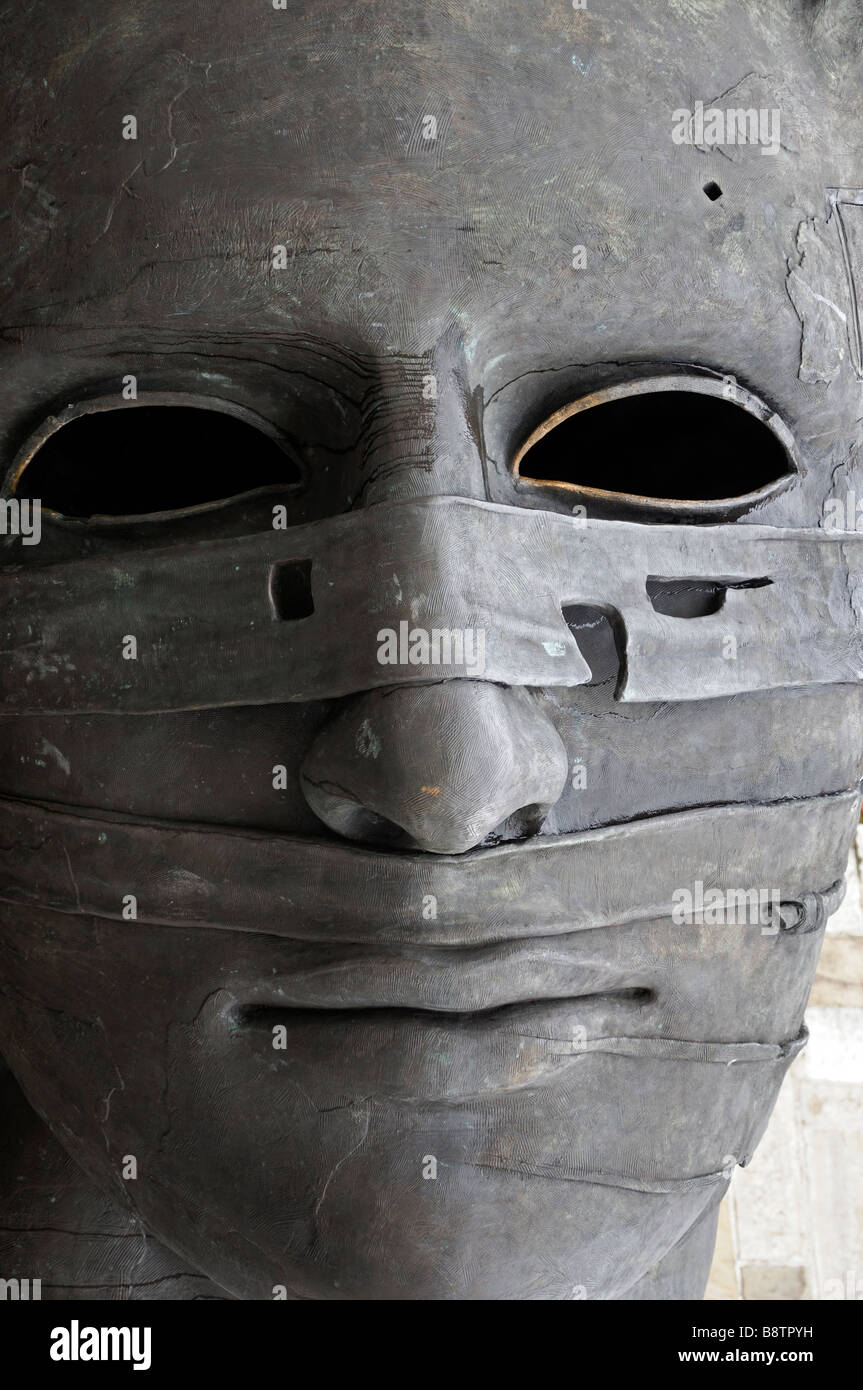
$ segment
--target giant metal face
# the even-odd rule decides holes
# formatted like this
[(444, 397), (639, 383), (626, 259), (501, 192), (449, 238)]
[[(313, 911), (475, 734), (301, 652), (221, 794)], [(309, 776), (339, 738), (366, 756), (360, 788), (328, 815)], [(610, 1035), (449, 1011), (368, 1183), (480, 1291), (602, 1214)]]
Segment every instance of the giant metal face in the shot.
[[(41, 544), (7, 537), (4, 576), (0, 1045), (30, 1098), (86, 1171), (132, 1206), (148, 1229), (238, 1297), (528, 1299), (700, 1296), (717, 1208), (734, 1163), (748, 1161), (802, 1032), (803, 1009), (856, 816), (861, 736), (858, 540), (824, 527), (826, 502), (852, 506), (862, 367), (853, 273), (860, 242), (860, 102), (851, 4), (528, 5), (525, 0), (216, 5), (66, 1), (9, 20), (1, 426), (10, 493), (43, 499)], [(697, 103), (764, 116), (736, 144), (679, 121)]]

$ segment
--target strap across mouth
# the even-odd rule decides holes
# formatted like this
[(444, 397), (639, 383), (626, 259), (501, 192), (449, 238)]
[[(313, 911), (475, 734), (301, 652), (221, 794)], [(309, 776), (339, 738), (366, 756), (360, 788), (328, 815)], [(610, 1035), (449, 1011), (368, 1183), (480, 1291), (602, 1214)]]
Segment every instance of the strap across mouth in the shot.
[[(138, 922), (269, 934), (297, 940), (399, 943), (456, 946), (552, 935), (672, 915), (676, 892), (696, 885), (728, 892), (769, 887), (778, 900), (800, 906), (794, 931), (815, 930), (839, 900), (852, 828), (860, 813), (857, 790), (785, 802), (702, 807), (561, 836), (544, 836), (460, 855), (389, 854), (346, 843), (299, 839), (254, 831), (140, 821), (127, 816), (104, 816), (33, 802), (0, 799), (0, 901), (124, 921), (124, 897), (134, 895)], [(814, 885), (833, 885), (814, 897), (824, 900), (806, 907)], [(422, 910), (431, 895), (437, 915), (429, 921)]]

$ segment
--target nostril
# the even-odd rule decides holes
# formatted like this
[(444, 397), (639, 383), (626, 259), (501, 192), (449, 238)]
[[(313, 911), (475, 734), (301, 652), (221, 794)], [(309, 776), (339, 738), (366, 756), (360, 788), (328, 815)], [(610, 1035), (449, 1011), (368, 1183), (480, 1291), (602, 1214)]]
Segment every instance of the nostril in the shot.
[(303, 774), (301, 781), (305, 795), (311, 807), (323, 822), (345, 838), (393, 848), (410, 848), (414, 846), (414, 842), (404, 829), (388, 818), (371, 810), (344, 789), (332, 783), (316, 783)]
[[(392, 820), (370, 809), (341, 787), (333, 783), (318, 783), (303, 775), (302, 780), (304, 792), (319, 818), (331, 829), (348, 839), (387, 849), (422, 850), (430, 848)], [(549, 804), (534, 803), (518, 809), (478, 842), (478, 847), (492, 847), (498, 844), (526, 839), (538, 834), (551, 809)], [(449, 846), (450, 852), (463, 852), (465, 847)]]
[(345, 807), (345, 828), (340, 832), (351, 838), (377, 845), (402, 848), (413, 848), (414, 842), (404, 829), (391, 820), (372, 811), (358, 803), (354, 803), (354, 807)]
[(534, 803), (521, 808), (509, 816), (481, 841), (482, 847), (489, 847), (502, 843), (527, 839), (539, 834), (542, 827), (549, 814), (551, 807), (547, 804)]

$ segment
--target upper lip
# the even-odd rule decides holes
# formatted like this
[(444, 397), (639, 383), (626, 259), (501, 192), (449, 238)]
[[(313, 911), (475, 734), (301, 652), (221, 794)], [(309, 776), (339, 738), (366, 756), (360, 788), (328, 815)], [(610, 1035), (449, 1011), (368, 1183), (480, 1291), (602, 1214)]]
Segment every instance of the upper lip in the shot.
[(626, 969), (609, 949), (606, 934), (602, 933), (605, 949), (585, 943), (583, 932), (564, 937), (540, 938), (491, 946), (460, 948), (401, 947), (397, 949), (299, 947), (291, 964), (262, 983), (238, 988), (245, 1012), (266, 1009), (359, 1009), (393, 1008), (477, 1014), (513, 1004), (568, 999), (647, 998), (653, 979), (643, 968)]

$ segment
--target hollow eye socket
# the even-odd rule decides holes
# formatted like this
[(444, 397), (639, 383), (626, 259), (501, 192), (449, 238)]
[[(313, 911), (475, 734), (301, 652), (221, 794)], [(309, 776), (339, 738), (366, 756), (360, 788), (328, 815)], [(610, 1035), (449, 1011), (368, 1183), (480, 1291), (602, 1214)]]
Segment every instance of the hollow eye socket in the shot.
[(215, 503), (261, 488), (295, 485), (301, 481), (300, 468), (272, 434), (249, 411), (241, 418), (225, 411), (186, 405), (161, 404), (98, 409), (74, 415), (46, 436), (28, 456), (14, 483), (14, 496), (40, 499), (43, 507), (70, 518), (135, 517), (179, 511)]
[(731, 501), (770, 495), (797, 473), (787, 428), (757, 399), (734, 384), (727, 399), (722, 395), (722, 385), (690, 389), (665, 380), (654, 389), (650, 383), (598, 392), (555, 413), (532, 434), (515, 457), (514, 470), (520, 479), (543, 485), (557, 485), (589, 493), (617, 497), (635, 505), (679, 510), (713, 505), (713, 511)]

